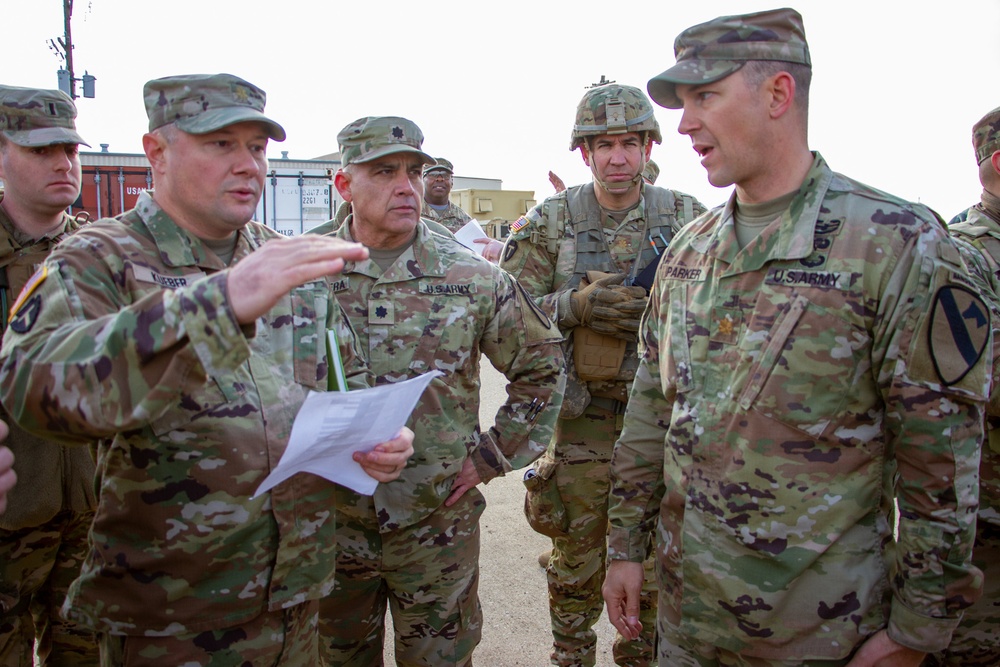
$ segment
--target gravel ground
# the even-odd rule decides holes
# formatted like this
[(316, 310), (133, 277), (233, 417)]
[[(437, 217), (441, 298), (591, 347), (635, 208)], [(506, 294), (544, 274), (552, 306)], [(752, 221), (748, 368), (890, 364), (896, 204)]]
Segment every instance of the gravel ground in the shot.
[[(480, 595), (484, 617), (483, 640), (474, 654), (473, 661), (479, 667), (543, 666), (549, 664), (551, 638), (547, 602), (547, 590), (544, 571), (537, 563), (537, 555), (550, 546), (549, 539), (534, 532), (528, 525), (523, 514), (524, 487), (521, 481), (521, 470), (511, 475), (497, 479), (481, 488), (487, 500), (487, 507), (481, 521), (482, 542)], [(491, 424), (496, 411), (506, 398), (506, 380), (484, 358), (482, 365), (482, 385), (480, 423), (485, 427)], [(596, 628), (598, 635), (597, 666), (612, 666), (611, 647), (614, 630), (604, 613)], [(385, 656), (386, 664), (395, 664), (391, 641), (387, 641)], [(392, 637), (391, 630), (387, 629), (387, 637)]]

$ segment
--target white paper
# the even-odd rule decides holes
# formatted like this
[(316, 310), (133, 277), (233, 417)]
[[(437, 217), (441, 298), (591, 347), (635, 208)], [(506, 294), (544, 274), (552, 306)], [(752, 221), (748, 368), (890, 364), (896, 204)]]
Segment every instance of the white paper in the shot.
[(258, 496), (300, 472), (312, 473), (366, 495), (373, 495), (378, 483), (351, 458), (354, 451), (368, 451), (378, 444), (393, 439), (401, 432), (421, 395), (433, 378), (443, 375), (442, 371), (432, 371), (406, 381), (346, 392), (310, 392), (296, 416), (287, 448), (278, 464), (256, 490), (254, 497)]
[(487, 245), (488, 244), (474, 243), (475, 239), (490, 239), (477, 220), (472, 219), (455, 233), (455, 238), (463, 245), (469, 248), (478, 254), (482, 255)]

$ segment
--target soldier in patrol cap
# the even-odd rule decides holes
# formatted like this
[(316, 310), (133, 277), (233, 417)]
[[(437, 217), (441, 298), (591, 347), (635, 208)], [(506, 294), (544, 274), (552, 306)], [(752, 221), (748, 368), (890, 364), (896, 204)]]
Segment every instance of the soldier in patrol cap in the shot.
[[(980, 496), (973, 563), (985, 573), (984, 594), (974, 605), (966, 610), (948, 648), (924, 663), (930, 665), (965, 667), (986, 667), (1000, 664), (1000, 421), (1000, 340), (996, 340), (996, 330), (1000, 322), (994, 322), (993, 386), (979, 470)], [(982, 117), (972, 128), (972, 143), (983, 189), (980, 203), (967, 210), (964, 221), (950, 224), (949, 228), (953, 236), (965, 242), (959, 246), (965, 253), (970, 270), (978, 269), (984, 285), (981, 293), (994, 307), (993, 313), (1000, 311), (1000, 106)]]
[(458, 206), (451, 202), (449, 195), (452, 189), (454, 175), (453, 164), (444, 158), (436, 158), (433, 163), (423, 166), (423, 175), (424, 193), (421, 216), (427, 218), (438, 221), (452, 232), (456, 232), (472, 219), (467, 213)]
[[(102, 665), (244, 664), (319, 664), (317, 626), (318, 600), (333, 587), (334, 484), (313, 475), (299, 475), (256, 497), (255, 490), (283, 455), (296, 413), (309, 392), (327, 388), (327, 353), (314, 343), (335, 329), (351, 387), (366, 387), (369, 376), (354, 347), (350, 325), (329, 292), (326, 276), (368, 255), (361, 245), (311, 236), (288, 239), (251, 220), (264, 184), (268, 140), (284, 140), (284, 129), (264, 114), (265, 92), (230, 74), (172, 76), (148, 82), (143, 90), (150, 127), (142, 142), (153, 172), (154, 190), (140, 195), (135, 208), (116, 219), (93, 222), (61, 242), (21, 292), (0, 353), (0, 382), (4, 406), (25, 430), (80, 446), (98, 439), (98, 505), (91, 531), (91, 548), (63, 609), (70, 619), (98, 631)], [(355, 458), (368, 473), (382, 482), (396, 478), (412, 450), (412, 431)]]
[[(567, 369), (567, 389), (554, 440), (535, 468), (536, 476), (528, 492), (529, 523), (553, 539), (551, 555), (545, 558), (553, 642), (552, 665), (593, 665), (596, 658), (596, 635), (592, 626), (599, 620), (603, 604), (601, 593), (606, 556), (608, 466), (637, 362), (636, 332), (654, 267), (676, 232), (706, 209), (690, 195), (645, 184), (641, 176), (654, 143), (662, 140), (652, 104), (640, 89), (613, 83), (590, 88), (579, 102), (569, 150), (578, 150), (593, 175), (593, 182), (573, 187), (548, 198), (512, 225), (500, 266), (513, 274), (563, 332)], [(643, 607), (647, 630), (637, 642), (617, 637), (612, 651), (617, 665), (653, 664), (655, 588), (650, 564), (649, 594)], [(548, 506), (533, 497), (554, 485), (565, 507), (564, 526), (543, 526), (553, 514)]]
[(946, 646), (964, 610), (979, 597), (983, 574), (970, 563), (978, 495), (977, 471), (990, 372), (991, 318), (940, 218), (926, 207), (888, 195), (836, 173), (807, 144), (807, 116), (811, 63), (801, 15), (789, 8), (715, 19), (684, 30), (675, 41), (676, 64), (648, 81), (649, 95), (661, 106), (682, 110), (678, 130), (689, 137), (713, 186), (736, 186), (728, 202), (681, 230), (661, 259), (640, 334), (644, 349), (611, 465), (610, 562), (604, 592), (610, 620), (620, 632), (637, 635), (643, 560), (653, 547), (659, 572), (658, 640), (660, 665), (913, 665)]
[[(7, 498), (7, 512), (0, 517), (0, 664), (31, 664), (36, 647), (42, 664), (98, 665), (97, 643), (92, 631), (62, 618), (59, 611), (87, 553), (87, 532), (94, 515), (94, 461), (88, 447), (66, 448), (12, 425), (8, 445), (16, 458), (14, 469), (21, 483)], [(0, 331), (7, 328), (7, 315), (19, 292), (55, 245), (84, 223), (65, 213), (81, 194), (80, 144), (87, 145), (75, 129), (76, 107), (70, 97), (60, 91), (0, 85), (0, 179), (4, 184), (0, 204)], [(10, 421), (5, 411), (0, 410), (0, 418)]]
[[(371, 258), (349, 263), (333, 286), (351, 321), (378, 385), (401, 381), (436, 369), (445, 373), (431, 382), (410, 418), (416, 452), (398, 480), (381, 486), (369, 497), (338, 487), (337, 587), (321, 604), (321, 631), (327, 664), (363, 666), (382, 664), (386, 604), (390, 607), (395, 631), (395, 658), (400, 665), (470, 665), (484, 626), (478, 596), (480, 535), (479, 518), (486, 504), (478, 485), (526, 466), (543, 452), (551, 436), (563, 394), (564, 380), (559, 331), (508, 274), (448, 237), (431, 232), (419, 213), (423, 196), (422, 167), (433, 160), (421, 150), (423, 135), (414, 122), (398, 117), (365, 117), (348, 124), (338, 135), (343, 165), (334, 178), (337, 189), (352, 206), (353, 214), (336, 230), (332, 223), (312, 231), (366, 244)], [(480, 360), (483, 355), (508, 378), (507, 399), (491, 425), (479, 425)]]

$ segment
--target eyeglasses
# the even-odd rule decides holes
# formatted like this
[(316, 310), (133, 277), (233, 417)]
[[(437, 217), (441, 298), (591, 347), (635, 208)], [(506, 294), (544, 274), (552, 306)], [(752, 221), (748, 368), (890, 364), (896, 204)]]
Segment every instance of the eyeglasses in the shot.
[(437, 180), (448, 181), (452, 179), (452, 175), (446, 172), (440, 171), (427, 172), (429, 173), (424, 174), (424, 178), (433, 181)]

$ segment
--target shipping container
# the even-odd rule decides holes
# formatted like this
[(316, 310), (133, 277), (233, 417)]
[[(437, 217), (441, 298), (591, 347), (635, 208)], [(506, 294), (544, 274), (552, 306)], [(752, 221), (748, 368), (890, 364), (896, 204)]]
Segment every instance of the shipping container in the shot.
[(258, 204), (256, 219), (286, 236), (297, 236), (333, 218), (341, 201), (332, 182), (335, 169), (305, 169), (294, 171), (283, 169), (272, 169), (266, 180), (263, 194)]
[[(297, 236), (333, 218), (341, 200), (333, 184), (333, 177), (340, 163), (335, 160), (294, 160), (282, 158), (270, 160), (261, 198), (257, 207), (255, 220), (287, 236)], [(102, 152), (80, 152), (83, 174), (81, 197), (69, 210), (73, 215), (85, 210), (93, 219), (116, 216), (134, 207), (140, 193), (152, 187), (152, 174), (145, 155)]]

